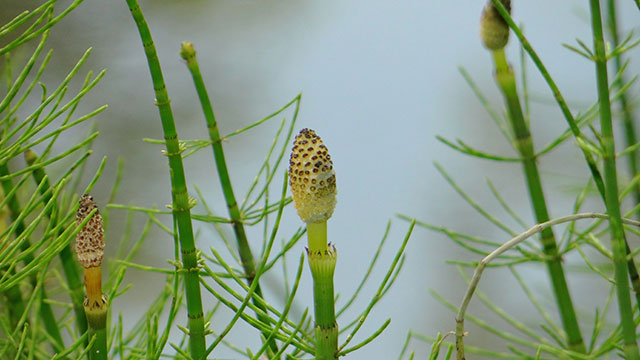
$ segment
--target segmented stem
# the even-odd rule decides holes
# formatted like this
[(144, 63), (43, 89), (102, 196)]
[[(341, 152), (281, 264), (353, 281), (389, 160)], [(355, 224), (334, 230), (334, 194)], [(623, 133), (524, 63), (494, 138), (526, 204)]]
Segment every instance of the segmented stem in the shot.
[[(516, 147), (521, 154), (523, 167), (529, 194), (537, 223), (543, 223), (550, 220), (538, 169), (536, 159), (532, 137), (523, 114), (517, 90), (515, 78), (512, 68), (509, 66), (503, 49), (492, 51), (496, 68), (495, 78), (505, 98), (510, 122), (514, 133), (514, 140)], [(562, 265), (562, 259), (558, 252), (555, 236), (551, 227), (544, 229), (541, 233), (540, 240), (543, 246), (543, 251), (546, 256), (545, 260), (564, 329), (567, 334), (568, 345), (571, 350), (584, 353), (586, 349), (582, 337)]]
[(613, 258), (614, 262), (614, 277), (617, 285), (616, 289), (622, 329), (623, 349), (627, 359), (636, 360), (640, 359), (640, 355), (637, 344), (635, 327), (628, 283), (628, 271), (626, 261), (626, 240), (621, 218), (620, 207), (618, 196), (615, 145), (612, 125), (611, 108), (608, 85), (607, 60), (605, 51), (601, 15), (600, 4), (598, 0), (590, 0), (591, 21), (595, 54), (595, 62), (600, 117), (602, 150), (603, 150), (605, 190), (605, 200), (607, 212), (610, 217), (610, 226)]
[(172, 211), (174, 220), (177, 224), (182, 262), (184, 269), (185, 284), (187, 304), (190, 354), (194, 360), (204, 359), (206, 349), (203, 311), (197, 261), (197, 253), (191, 220), (190, 206), (180, 147), (169, 98), (163, 77), (160, 64), (150, 31), (142, 12), (136, 0), (126, 0), (140, 35), (147, 59), (155, 93), (155, 102), (159, 111), (166, 144), (166, 154), (169, 160), (170, 173), (172, 189)]
[(327, 243), (327, 237), (326, 222), (321, 223), (310, 223), (307, 225), (308, 247), (307, 252), (309, 264), (314, 282), (313, 286), (316, 344), (316, 360), (333, 360), (338, 358), (338, 327), (335, 314), (334, 281), (333, 277), (337, 259), (337, 252), (334, 246)]
[[(637, 143), (637, 139), (635, 127), (635, 123), (631, 107), (631, 105), (628, 100), (627, 91), (620, 93), (619, 100), (623, 116), (622, 116), (626, 146), (628, 147)], [(609, 23), (613, 48), (615, 48), (620, 44), (616, 12), (616, 0), (609, 0), (609, 7), (608, 11), (609, 17)], [(635, 295), (637, 304), (640, 304), (640, 277), (633, 257), (628, 257), (627, 268), (628, 266), (629, 275)], [(621, 54), (617, 54), (614, 59), (615, 68), (617, 73), (620, 73), (618, 81), (613, 84), (621, 90), (625, 83), (625, 77), (622, 71), (623, 67)], [(638, 151), (634, 150), (629, 153), (627, 157), (630, 174), (633, 176), (638, 173), (638, 166), (637, 162), (638, 156)], [(636, 204), (640, 204), (640, 184), (636, 184), (633, 188), (634, 200)], [(631, 254), (631, 250), (626, 241), (625, 246), (627, 255)]]
[[(203, 79), (201, 74), (193, 45), (188, 42), (183, 42), (180, 53), (192, 76), (197, 93), (202, 107), (207, 126), (219, 179), (223, 192), (229, 215), (231, 219), (241, 261), (249, 287), (256, 277), (255, 260), (246, 236), (239, 207), (235, 197), (226, 162), (221, 138), (210, 99)], [(255, 306), (266, 314), (266, 308), (253, 296), (252, 300)], [(279, 352), (275, 340), (269, 340), (269, 347), (275, 353)], [(267, 325), (269, 322), (267, 316), (257, 312), (258, 319)], [(262, 291), (259, 283), (257, 283), (254, 292), (256, 296), (262, 298)], [(269, 338), (270, 332), (266, 330), (262, 332), (266, 340)]]

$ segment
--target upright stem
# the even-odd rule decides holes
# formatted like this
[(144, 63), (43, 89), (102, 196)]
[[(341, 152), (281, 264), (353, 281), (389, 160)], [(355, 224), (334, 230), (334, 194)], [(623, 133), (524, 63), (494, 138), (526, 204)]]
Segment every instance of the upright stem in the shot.
[[(491, 0), (492, 2), (518, 38), (523, 48), (529, 55), (531, 59), (538, 68), (541, 74), (550, 87), (559, 106), (562, 111), (571, 131), (576, 139), (584, 137), (574, 118), (559, 89), (553, 80), (539, 57), (522, 32), (514, 22), (509, 13), (499, 0)], [(591, 153), (585, 149), (580, 147), (585, 159), (595, 184), (604, 202), (606, 203), (606, 193), (603, 179)], [(638, 289), (636, 296), (640, 301), (640, 283), (638, 280), (638, 273), (637, 268), (633, 259), (629, 258), (627, 264), (632, 283), (634, 284), (634, 289)], [(627, 254), (632, 253), (625, 238), (625, 245)]]
[[(514, 75), (512, 68), (508, 65), (505, 54), (503, 49), (492, 51), (496, 68), (496, 80), (504, 96), (507, 105), (510, 123), (515, 136), (515, 144), (523, 159), (523, 166), (529, 194), (535, 215), (537, 224), (549, 221), (549, 216), (538, 170), (532, 138), (521, 108)], [(543, 246), (543, 251), (546, 256), (545, 262), (547, 266), (565, 332), (566, 332), (569, 349), (578, 352), (587, 352), (583, 341), (562, 265), (562, 260), (558, 252), (554, 233), (551, 228), (545, 228), (541, 233), (540, 239)]]
[[(514, 22), (509, 13), (500, 0), (490, 0), (507, 23), (513, 32), (518, 38), (523, 48), (527, 52), (534, 63), (549, 86), (563, 114), (572, 133), (576, 139), (584, 137), (565, 100), (562, 94), (539, 57), (526, 38), (523, 33)], [(593, 156), (590, 152), (580, 147), (597, 189), (603, 197), (605, 193), (603, 180)]]
[[(619, 99), (623, 117), (622, 116), (626, 144), (626, 148), (637, 143), (637, 139), (634, 120), (633, 116), (626, 92), (621, 92)], [(613, 47), (616, 48), (619, 44), (619, 33), (616, 15), (616, 0), (609, 0), (609, 23)], [(628, 266), (629, 275), (636, 298), (637, 304), (640, 304), (640, 278), (633, 257), (628, 257)], [(617, 54), (614, 59), (615, 68), (617, 73), (620, 73), (619, 80), (614, 84), (617, 88), (621, 89), (625, 83), (625, 77), (622, 72), (622, 54)], [(630, 174), (634, 177), (638, 172), (638, 166), (637, 162), (638, 156), (638, 151), (634, 150), (629, 153), (627, 157)], [(640, 204), (640, 184), (636, 184), (633, 188), (633, 191), (635, 204)], [(631, 254), (631, 250), (626, 241), (625, 246), (627, 255)]]
[(628, 283), (628, 273), (626, 262), (625, 234), (623, 230), (618, 197), (616, 161), (615, 154), (615, 145), (612, 124), (608, 85), (608, 78), (601, 17), (600, 5), (598, 0), (590, 0), (591, 20), (595, 57), (601, 129), (601, 139), (603, 151), (605, 190), (605, 199), (607, 212), (610, 217), (611, 240), (614, 263), (614, 275), (616, 283), (617, 296), (622, 328), (623, 349), (627, 359), (636, 360), (640, 359), (640, 355), (636, 341), (636, 334)]
[(337, 253), (335, 247), (327, 243), (327, 227), (325, 222), (319, 223), (307, 223), (308, 249), (307, 249), (309, 265), (311, 270), (314, 283), (314, 302), (316, 345), (316, 360), (332, 360), (337, 359), (338, 347), (338, 326), (336, 321), (333, 278), (337, 259)]
[(173, 217), (177, 224), (185, 281), (187, 304), (190, 354), (194, 360), (200, 360), (205, 358), (206, 347), (204, 329), (204, 320), (197, 260), (198, 261), (191, 219), (189, 199), (181, 154), (181, 150), (168, 95), (163, 77), (160, 64), (151, 34), (142, 12), (136, 0), (126, 0), (139, 32), (148, 62), (155, 93), (155, 103), (158, 107), (163, 129), (169, 163), (172, 188), (172, 203)]
[[(200, 71), (194, 47), (191, 43), (184, 42), (180, 53), (187, 63), (188, 68), (192, 76), (205, 118), (210, 139), (212, 143), (212, 149), (219, 178), (235, 235), (242, 265), (248, 284), (250, 287), (256, 276), (255, 261), (245, 233), (240, 210), (237, 203), (227, 167), (221, 138), (210, 99)], [(266, 313), (266, 307), (254, 297), (252, 301), (256, 307)], [(270, 349), (275, 353), (279, 352), (275, 340), (271, 339), (269, 343)], [(257, 312), (258, 319), (267, 325), (269, 322), (268, 317)], [(262, 291), (259, 283), (257, 283), (254, 292), (258, 297), (262, 298)], [(270, 337), (270, 332), (266, 330), (262, 332), (266, 340)]]

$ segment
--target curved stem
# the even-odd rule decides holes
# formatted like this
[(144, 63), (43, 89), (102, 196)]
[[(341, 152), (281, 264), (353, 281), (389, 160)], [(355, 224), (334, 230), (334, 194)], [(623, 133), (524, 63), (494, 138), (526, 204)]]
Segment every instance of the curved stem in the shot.
[(194, 360), (200, 360), (205, 358), (206, 347), (204, 329), (204, 320), (200, 284), (197, 253), (191, 220), (190, 205), (180, 147), (169, 98), (163, 77), (159, 60), (151, 34), (142, 12), (136, 0), (126, 0), (139, 32), (147, 59), (155, 93), (155, 103), (158, 107), (166, 144), (166, 155), (169, 160), (172, 200), (172, 213), (177, 224), (181, 255), (184, 272), (187, 303), (190, 353)]
[[(465, 359), (464, 348), (464, 322), (466, 311), (484, 270), (488, 264), (501, 255), (527, 239), (541, 232), (546, 229), (559, 224), (585, 219), (610, 219), (609, 215), (597, 213), (580, 213), (551, 220), (534, 226), (503, 244), (482, 259), (475, 268), (473, 276), (469, 284), (457, 313), (456, 316), (456, 341), (457, 359), (461, 360)], [(640, 227), (640, 221), (622, 218), (622, 222), (629, 225)]]

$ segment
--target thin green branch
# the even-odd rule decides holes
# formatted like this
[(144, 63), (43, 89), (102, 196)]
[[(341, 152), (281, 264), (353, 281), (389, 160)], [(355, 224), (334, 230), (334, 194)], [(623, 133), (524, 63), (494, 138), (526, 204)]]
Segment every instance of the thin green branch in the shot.
[[(65, 347), (56, 319), (50, 304), (47, 301), (47, 294), (43, 285), (37, 296), (40, 302), (40, 315), (47, 331), (53, 340), (52, 345), (56, 351), (62, 351)], [(10, 196), (6, 195), (13, 191), (14, 186), (13, 182), (9, 179), (0, 182), (4, 192), (5, 196), (9, 198), (8, 200), (9, 213), (13, 221), (16, 222), (14, 235), (17, 237), (25, 232), (25, 227), (24, 223), (19, 216), (23, 210), (16, 195)], [(28, 252), (23, 259), (26, 266), (34, 261), (34, 256)], [(5, 164), (0, 166), (0, 176), (8, 175), (10, 172), (8, 166)], [(31, 246), (29, 241), (26, 237), (21, 246), (21, 250), (25, 251)], [(31, 285), (35, 287), (37, 280), (35, 274), (30, 277)], [(50, 198), (44, 201), (49, 203)]]
[[(500, 0), (491, 0), (491, 1), (518, 38), (522, 46), (529, 55), (534, 63), (549, 86), (575, 138), (583, 138), (581, 131), (559, 89), (548, 72), (541, 60), (528, 41), (520, 29), (515, 23), (506, 9)], [(599, 192), (604, 196), (604, 184), (596, 163), (591, 154), (583, 150), (583, 155), (591, 172)]]
[[(456, 347), (458, 350), (458, 359), (464, 359), (464, 338), (465, 334), (464, 330), (464, 326), (466, 311), (484, 270), (490, 263), (504, 253), (523, 241), (541, 232), (545, 229), (562, 223), (573, 222), (582, 219), (611, 219), (608, 215), (595, 213), (581, 213), (558, 218), (544, 223), (538, 224), (508, 241), (496, 249), (487, 256), (482, 259), (476, 268), (473, 275), (460, 306), (457, 310), (456, 321)], [(640, 222), (628, 219), (623, 219), (623, 223), (635, 226), (640, 226)]]
[[(65, 276), (67, 280), (73, 305), (77, 325), (79, 334), (84, 334), (87, 330), (87, 324), (86, 317), (83, 305), (84, 293), (81, 275), (69, 243), (60, 251), (59, 255)], [(42, 183), (45, 185), (41, 189), (41, 193), (45, 202), (50, 202), (51, 196), (48, 191), (51, 187), (50, 183), (46, 177), (44, 167), (36, 170), (32, 173), (34, 181), (38, 184)], [(38, 157), (32, 150), (25, 153), (26, 164), (30, 166), (35, 163)], [(55, 226), (57, 219), (54, 212), (49, 212), (48, 215), (51, 223)], [(79, 166), (77, 162), (70, 169), (69, 173)]]

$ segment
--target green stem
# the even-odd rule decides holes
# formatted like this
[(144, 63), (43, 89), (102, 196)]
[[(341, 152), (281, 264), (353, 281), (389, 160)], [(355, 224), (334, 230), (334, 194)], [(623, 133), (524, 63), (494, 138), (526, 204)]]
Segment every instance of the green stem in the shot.
[[(502, 4), (500, 0), (491, 0), (510, 27), (518, 38), (522, 46), (536, 66), (552, 91), (557, 102), (573, 134), (576, 139), (584, 137), (579, 128), (562, 94), (539, 57), (522, 32), (512, 19), (509, 13)], [(606, 196), (604, 182), (591, 153), (584, 148), (580, 147), (597, 188), (604, 202), (606, 203)], [(638, 273), (635, 264), (631, 258), (627, 264), (630, 269), (630, 277)], [(625, 238), (625, 245), (628, 254), (630, 251)], [(637, 285), (640, 289), (640, 284)]]
[[(91, 328), (89, 332), (89, 339), (96, 337), (91, 349), (89, 352), (89, 360), (108, 360), (108, 355), (106, 350), (107, 346), (107, 333), (106, 328), (100, 329), (98, 330)], [(99, 349), (106, 349), (103, 351)]]
[[(504, 96), (507, 105), (510, 123), (514, 133), (514, 142), (521, 155), (524, 171), (529, 193), (537, 223), (543, 223), (550, 220), (538, 169), (532, 138), (523, 114), (517, 91), (515, 76), (511, 67), (509, 66), (503, 49), (492, 51), (496, 68), (496, 79)], [(584, 344), (561, 262), (561, 257), (558, 253), (555, 236), (551, 227), (542, 231), (540, 239), (543, 246), (543, 251), (546, 256), (545, 262), (547, 266), (563, 326), (566, 333), (569, 349), (583, 353), (587, 351)]]
[(600, 5), (598, 0), (590, 0), (591, 18), (595, 55), (595, 59), (601, 127), (601, 139), (603, 151), (606, 208), (610, 219), (611, 238), (617, 296), (622, 328), (623, 349), (627, 359), (634, 360), (640, 359), (640, 355), (636, 341), (636, 334), (628, 283), (628, 272), (626, 264), (625, 236), (622, 224), (618, 195), (614, 137), (613, 133), (609, 95), (607, 67), (602, 26)]
[(314, 295), (315, 328), (316, 342), (316, 360), (333, 360), (338, 358), (338, 327), (335, 314), (335, 303), (333, 279), (337, 258), (337, 253), (334, 246), (327, 244), (327, 231), (326, 222), (316, 224), (312, 223), (307, 224), (308, 248), (308, 259), (314, 283), (313, 291)]
[[(14, 330), (17, 326), (21, 317), (25, 310), (25, 306), (18, 284), (7, 289), (4, 293), (6, 299), (6, 303), (9, 314), (10, 324)], [(0, 276), (3, 276), (6, 270), (2, 269), (4, 270), (0, 270)], [(13, 270), (9, 277), (15, 273)]]
[[(526, 38), (523, 33), (515, 23), (506, 9), (500, 0), (491, 0), (497, 9), (519, 40), (522, 46), (538, 69), (550, 88), (564, 116), (571, 131), (575, 138), (584, 138), (562, 94), (539, 57)], [(591, 173), (595, 184), (603, 199), (605, 195), (604, 183), (592, 154), (584, 149), (580, 148)]]
[(307, 229), (308, 243), (309, 251), (313, 252), (324, 251), (327, 246), (327, 221), (320, 223), (307, 223)]
[[(621, 92), (619, 100), (623, 115), (623, 124), (626, 143), (626, 148), (637, 143), (637, 139), (633, 115), (626, 92)], [(612, 39), (612, 46), (615, 48), (620, 44), (618, 26), (616, 15), (616, 0), (609, 0), (609, 11), (608, 9), (610, 31)], [(629, 275), (635, 295), (637, 304), (640, 304), (640, 278), (633, 257), (628, 257), (628, 266)], [(624, 74), (621, 73), (622, 69), (622, 54), (617, 54), (614, 59), (616, 73), (620, 73), (619, 79), (614, 85), (621, 90), (626, 82)], [(638, 166), (637, 162), (638, 156), (638, 151), (634, 150), (629, 153), (627, 158), (630, 174), (634, 175), (638, 173)], [(636, 184), (633, 188), (634, 198), (636, 204), (640, 204), (640, 184)], [(625, 245), (627, 256), (631, 253), (627, 242)]]
[[(83, 305), (83, 282), (78, 267), (71, 248), (71, 242), (60, 251), (59, 256), (68, 285), (72, 302), (79, 334), (82, 335), (87, 331), (87, 324), (86, 317)], [(48, 191), (51, 187), (48, 179), (45, 179), (46, 174), (44, 168), (37, 168), (32, 174), (36, 184), (44, 183), (40, 193), (43, 195), (44, 203), (48, 203), (52, 196)], [(26, 163), (29, 167), (34, 164), (38, 157), (36, 153), (29, 149), (25, 154)], [(53, 212), (47, 212), (51, 222), (55, 222), (57, 220), (52, 216)], [(54, 223), (52, 227), (56, 227)]]
[[(210, 99), (200, 71), (195, 51), (191, 43), (184, 42), (180, 53), (185, 60), (192, 77), (203, 111), (207, 126), (219, 179), (223, 192), (229, 215), (232, 221), (232, 225), (235, 235), (242, 266), (246, 276), (246, 281), (250, 287), (256, 276), (255, 261), (247, 239), (242, 220), (242, 216), (235, 197), (226, 162), (221, 138)], [(263, 305), (253, 296), (252, 301), (257, 308), (267, 313)], [(263, 297), (260, 284), (256, 284), (254, 294), (261, 298)], [(270, 349), (275, 353), (279, 351), (274, 339), (269, 342)], [(269, 322), (265, 315), (261, 315), (257, 312), (258, 319), (267, 325)], [(269, 338), (270, 332), (266, 330), (262, 332), (266, 339)]]
[[(52, 346), (57, 351), (63, 351), (65, 347), (56, 319), (50, 304), (46, 301), (47, 297), (46, 291), (43, 285), (39, 292), (40, 310), (40, 314), (48, 334), (50, 335), (53, 341)], [(18, 236), (25, 231), (25, 224), (18, 218), (22, 209), (15, 193), (7, 202), (10, 215), (13, 221), (18, 221), (16, 228), (15, 235)], [(10, 194), (14, 186), (12, 180), (8, 179), (0, 182), (5, 195)], [(6, 163), (0, 166), (0, 176), (4, 176), (10, 173), (9, 169)], [(28, 239), (24, 239), (21, 245), (21, 250), (26, 252), (30, 247), (30, 243)], [(30, 252), (24, 255), (24, 264), (26, 265), (32, 262), (34, 258)], [(30, 277), (31, 285), (35, 287), (37, 283), (37, 277), (34, 275)]]
[(85, 305), (85, 311), (86, 311), (89, 328), (89, 340), (95, 339), (89, 351), (89, 360), (108, 360), (107, 341), (107, 328), (106, 328), (108, 309), (108, 302), (106, 301), (106, 297), (102, 296), (102, 298), (95, 301), (87, 299)]
[(168, 95), (163, 77), (159, 60), (151, 34), (142, 12), (136, 0), (126, 0), (140, 35), (147, 59), (155, 93), (155, 103), (158, 107), (163, 129), (169, 163), (172, 188), (172, 210), (174, 219), (177, 224), (183, 266), (185, 270), (184, 274), (187, 304), (190, 354), (194, 360), (200, 360), (205, 358), (206, 347), (204, 329), (204, 320), (197, 260), (198, 261), (191, 219), (189, 199), (181, 154), (181, 150)]

